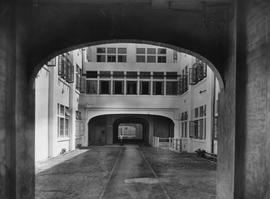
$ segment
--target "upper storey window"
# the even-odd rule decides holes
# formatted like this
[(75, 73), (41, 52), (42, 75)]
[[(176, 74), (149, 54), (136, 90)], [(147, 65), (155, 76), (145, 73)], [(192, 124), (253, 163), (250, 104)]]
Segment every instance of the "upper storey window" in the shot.
[(127, 48), (122, 48), (110, 47), (107, 48), (103, 47), (98, 47), (97, 50), (97, 62), (126, 62), (127, 60)]
[(164, 48), (136, 48), (136, 62), (143, 63), (141, 62), (154, 63), (166, 63), (166, 51), (168, 51)]

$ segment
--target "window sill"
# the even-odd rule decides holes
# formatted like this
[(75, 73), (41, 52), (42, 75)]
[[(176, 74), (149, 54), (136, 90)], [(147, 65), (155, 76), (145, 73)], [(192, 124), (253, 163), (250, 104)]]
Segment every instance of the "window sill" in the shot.
[(63, 138), (57, 138), (57, 142), (61, 142), (68, 141), (71, 139), (69, 137), (65, 137)]

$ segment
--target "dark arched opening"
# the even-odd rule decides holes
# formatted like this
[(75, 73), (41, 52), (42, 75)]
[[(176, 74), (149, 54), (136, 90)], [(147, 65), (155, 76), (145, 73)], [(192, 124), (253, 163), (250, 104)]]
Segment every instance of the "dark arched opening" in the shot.
[(142, 142), (149, 143), (149, 123), (146, 119), (130, 116), (129, 117), (125, 117), (117, 119), (113, 124), (113, 143), (118, 143), (120, 142), (119, 137), (119, 126), (122, 124), (124, 124), (128, 126), (130, 124), (140, 124), (142, 127), (142, 135), (140, 136), (137, 135), (139, 133), (136, 133), (136, 135), (137, 136), (127, 137), (129, 136), (124, 137), (125, 142), (132, 143), (137, 143)]

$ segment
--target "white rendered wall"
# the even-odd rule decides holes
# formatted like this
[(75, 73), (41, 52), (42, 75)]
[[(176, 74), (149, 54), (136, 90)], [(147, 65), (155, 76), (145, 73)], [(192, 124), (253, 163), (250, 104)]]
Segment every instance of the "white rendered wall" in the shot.
[(41, 68), (41, 69), (37, 75), (35, 83), (35, 100), (36, 102), (35, 107), (36, 105), (35, 112), (35, 161), (38, 161), (47, 159), (49, 155), (48, 148), (48, 130), (49, 132), (48, 125), (48, 116), (49, 94), (49, 71), (45, 68)]

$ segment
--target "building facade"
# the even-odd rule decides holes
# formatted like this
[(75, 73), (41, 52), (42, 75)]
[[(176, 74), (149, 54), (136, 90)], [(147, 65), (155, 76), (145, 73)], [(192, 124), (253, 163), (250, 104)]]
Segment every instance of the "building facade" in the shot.
[(69, 52), (60, 55), (56, 57), (43, 66), (37, 75), (35, 82), (36, 97), (35, 120), (35, 160), (38, 161), (53, 157), (65, 152), (66, 151), (74, 150), (76, 145), (76, 140), (80, 139), (79, 129), (80, 113), (78, 110), (78, 106), (80, 91), (82, 64), (82, 49)]
[(123, 133), (125, 141), (142, 141), (151, 144), (154, 137), (167, 138), (177, 138), (182, 140), (182, 151), (193, 152), (198, 149), (203, 149), (212, 153), (217, 153), (217, 135), (216, 126), (218, 114), (217, 105), (219, 89), (219, 84), (214, 74), (207, 65), (193, 56), (167, 48), (146, 44), (124, 43), (113, 43), (93, 46), (83, 49), (76, 50), (60, 55), (49, 62), (39, 72), (36, 79), (36, 160), (42, 160), (73, 149), (77, 146), (82, 146), (112, 144), (119, 142), (119, 135)]

